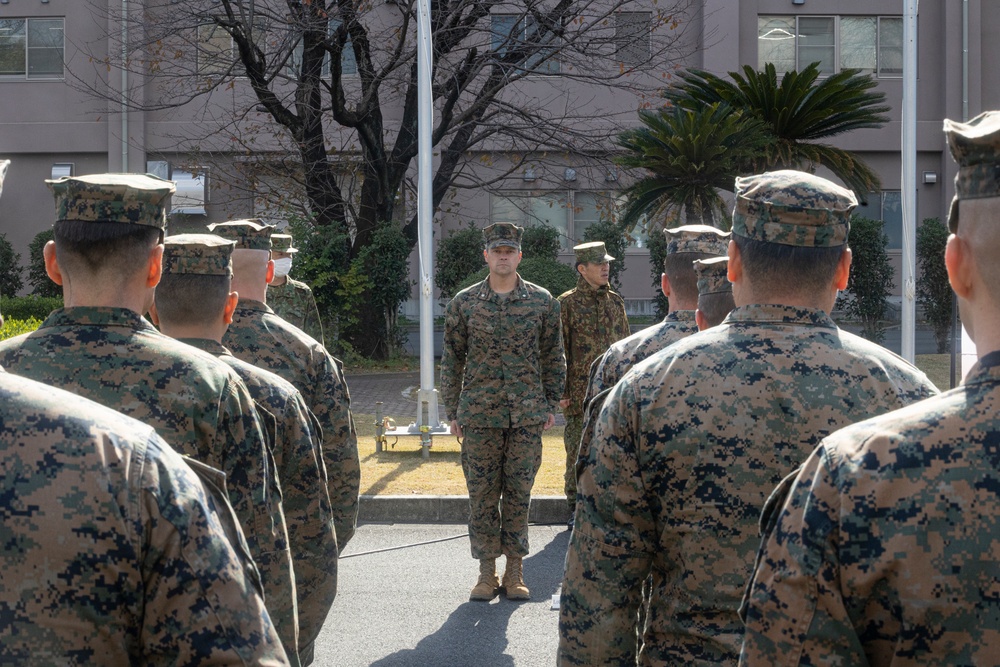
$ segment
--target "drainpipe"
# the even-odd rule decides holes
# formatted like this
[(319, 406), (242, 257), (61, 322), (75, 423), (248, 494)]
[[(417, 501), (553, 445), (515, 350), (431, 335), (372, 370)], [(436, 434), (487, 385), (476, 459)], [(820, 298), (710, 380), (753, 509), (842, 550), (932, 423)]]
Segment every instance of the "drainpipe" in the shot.
[(122, 0), (121, 7), (121, 95), (120, 99), (121, 113), (121, 173), (129, 173), (128, 156), (128, 115), (127, 92), (128, 79), (127, 70), (127, 41), (128, 37), (127, 18), (127, 0)]

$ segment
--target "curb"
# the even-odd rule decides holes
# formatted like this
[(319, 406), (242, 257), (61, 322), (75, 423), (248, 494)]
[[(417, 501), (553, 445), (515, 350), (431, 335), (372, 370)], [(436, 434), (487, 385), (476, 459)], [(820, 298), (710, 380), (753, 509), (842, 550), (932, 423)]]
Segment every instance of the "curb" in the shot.
[[(467, 524), (469, 516), (469, 497), (453, 495), (408, 495), (385, 496), (361, 495), (359, 499), (358, 523), (444, 523)], [(565, 497), (559, 496), (531, 497), (528, 520), (532, 524), (565, 524), (569, 518), (569, 511)]]

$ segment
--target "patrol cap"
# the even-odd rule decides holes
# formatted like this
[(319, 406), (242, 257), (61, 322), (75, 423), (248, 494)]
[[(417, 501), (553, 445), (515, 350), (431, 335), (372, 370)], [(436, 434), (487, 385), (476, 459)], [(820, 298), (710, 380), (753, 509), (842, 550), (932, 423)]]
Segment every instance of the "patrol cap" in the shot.
[(950, 207), (948, 218), (949, 230), (953, 232), (957, 231), (959, 216), (959, 201), (965, 199), (987, 198), (1000, 196), (1000, 111), (986, 111), (965, 123), (961, 123), (944, 119), (944, 129), (952, 156), (958, 164), (959, 170), (955, 178), (955, 194)]
[(692, 263), (697, 277), (697, 284), (699, 296), (703, 295), (732, 292), (732, 285), (727, 276), (728, 266), (728, 256), (721, 256), (706, 259), (696, 260)]
[(732, 234), (754, 240), (798, 247), (837, 247), (847, 243), (852, 210), (858, 205), (852, 192), (821, 177), (795, 170), (781, 170), (736, 179), (736, 201), (733, 217)]
[(523, 232), (523, 228), (507, 222), (499, 222), (486, 227), (483, 231), (484, 239), (487, 249), (493, 249), (500, 246), (508, 246), (519, 250)]
[(162, 262), (164, 274), (189, 274), (211, 276), (232, 276), (231, 256), (236, 244), (232, 241), (213, 234), (182, 234), (169, 236), (164, 239), (164, 249)]
[(271, 225), (265, 225), (256, 219), (245, 219), (209, 225), (208, 230), (222, 237), (236, 242), (235, 249), (260, 250), (272, 250), (271, 235), (275, 227)]
[(667, 255), (690, 252), (717, 255), (726, 255), (730, 233), (708, 225), (685, 225), (664, 230), (667, 247), (665, 251)]
[(293, 247), (293, 237), (289, 234), (279, 233), (275, 233), (270, 236), (272, 244), (271, 250), (275, 252), (280, 252), (290, 254), (298, 253), (298, 248)]
[(577, 263), (594, 263), (599, 264), (612, 261), (616, 258), (609, 255), (606, 250), (606, 244), (603, 242), (589, 242), (574, 246), (575, 258)]
[(175, 190), (175, 183), (150, 175), (108, 173), (71, 177), (45, 181), (55, 197), (56, 221), (108, 222), (140, 225), (154, 227), (164, 231), (166, 227), (166, 201)]

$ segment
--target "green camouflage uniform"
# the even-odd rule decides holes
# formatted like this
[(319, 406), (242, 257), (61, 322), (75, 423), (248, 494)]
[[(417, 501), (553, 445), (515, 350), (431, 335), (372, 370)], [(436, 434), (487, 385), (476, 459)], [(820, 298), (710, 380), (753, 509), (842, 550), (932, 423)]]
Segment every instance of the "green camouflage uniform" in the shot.
[(240, 299), (233, 320), (222, 342), (239, 359), (266, 369), (285, 379), (298, 389), (318, 421), (322, 432), (322, 453), (328, 479), (329, 495), (336, 531), (337, 544), (342, 552), (353, 535), (356, 525), (360, 484), (360, 465), (357, 447), (357, 438), (350, 407), (350, 397), (340, 362), (331, 356), (321, 344), (273, 313), (268, 306), (258, 301)]
[[(769, 500), (762, 522), (764, 541), (744, 607), (746, 626), (741, 665), (843, 664), (848, 665), (965, 665), (996, 664), (1000, 621), (998, 610), (997, 546), (1000, 541), (1000, 466), (996, 445), (1000, 431), (1000, 351), (986, 349), (959, 388), (907, 408), (845, 429), (825, 439), (796, 476), (790, 476)], [(950, 148), (959, 166), (948, 227), (961, 236), (958, 215), (962, 199), (1000, 197), (997, 165), (1000, 159), (1000, 112), (987, 112), (966, 123), (944, 122)], [(984, 289), (995, 294), (1000, 285), (986, 284)], [(965, 237), (966, 244), (977, 243), (975, 234)]]
[(312, 292), (308, 285), (287, 276), (285, 283), (279, 286), (268, 285), (266, 298), (268, 306), (278, 315), (303, 331), (321, 343), (325, 345), (323, 330), (316, 302)]
[[(584, 401), (588, 386), (589, 371), (592, 362), (606, 351), (611, 344), (629, 335), (629, 326), (623, 298), (607, 286), (593, 287), (581, 276), (576, 287), (558, 297), (561, 311), (562, 333), (567, 368), (566, 383), (563, 397), (571, 402), (563, 411), (566, 421), (564, 444), (566, 452), (566, 469), (564, 479), (564, 490), (571, 509), (575, 505), (576, 489), (576, 469), (583, 418)], [(600, 245), (598, 256), (594, 263), (599, 263), (606, 255), (603, 242), (583, 246)], [(585, 251), (577, 253), (577, 261), (592, 261)]]
[(185, 343), (212, 354), (232, 367), (246, 384), (255, 401), (274, 417), (276, 428), (272, 438), (275, 444), (273, 451), (282, 493), (282, 503), (287, 523), (296, 583), (299, 626), (299, 654), (309, 655), (336, 595), (338, 550), (328, 492), (328, 482), (319, 440), (322, 430), (300, 393), (289, 383), (275, 374), (236, 358), (221, 344), (209, 339), (180, 339)]
[[(639, 661), (642, 665), (733, 665), (738, 657), (743, 627), (736, 614), (759, 541), (756, 524), (766, 497), (778, 482), (805, 459), (821, 438), (842, 426), (930, 396), (937, 391), (921, 372), (885, 349), (838, 329), (823, 310), (777, 305), (749, 305), (734, 309), (721, 325), (686, 338), (635, 366), (608, 394), (595, 425), (591, 447), (581, 462), (576, 520), (567, 557), (560, 609), (559, 665), (635, 664), (637, 619), (642, 581), (653, 575)], [(801, 172), (780, 172), (738, 181), (734, 232), (776, 243), (775, 236), (788, 232), (799, 245), (840, 246), (846, 242), (848, 217), (855, 201), (848, 191)], [(780, 212), (750, 213), (739, 198), (754, 187), (793, 198), (816, 219), (781, 221)], [(741, 221), (740, 215), (761, 215), (759, 220)], [(812, 235), (799, 227), (816, 225)]]
[(0, 553), (0, 664), (173, 665), (235, 664), (288, 665), (286, 658), (263, 603), (257, 570), (241, 566), (241, 558), (225, 536), (224, 521), (207, 498), (198, 477), (150, 427), (69, 393), (0, 371), (0, 494), (4, 498), (3, 549)]
[(456, 420), (463, 430), (462, 463), (470, 497), (470, 536), (473, 557), (481, 560), (501, 556), (525, 556), (528, 552), (528, 512), (531, 488), (541, 460), (541, 433), (548, 414), (554, 413), (563, 391), (565, 372), (558, 302), (543, 288), (518, 278), (515, 290), (501, 297), (492, 290), (487, 279), (458, 293), (447, 306), (441, 371), (441, 394), (448, 421)]

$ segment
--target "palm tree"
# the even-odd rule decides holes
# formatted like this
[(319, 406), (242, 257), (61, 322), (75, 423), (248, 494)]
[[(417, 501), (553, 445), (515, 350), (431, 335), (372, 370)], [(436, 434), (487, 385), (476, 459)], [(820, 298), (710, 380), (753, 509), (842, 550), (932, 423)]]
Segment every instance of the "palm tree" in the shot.
[(705, 71), (690, 70), (679, 75), (681, 82), (663, 95), (670, 102), (685, 109), (696, 110), (712, 104), (723, 103), (763, 122), (773, 138), (763, 146), (763, 168), (813, 168), (820, 165), (828, 168), (863, 200), (872, 192), (880, 188), (879, 178), (872, 169), (853, 153), (818, 141), (857, 129), (882, 127), (888, 120), (884, 93), (871, 91), (878, 84), (871, 76), (852, 69), (843, 70), (819, 81), (819, 63), (813, 63), (801, 71), (784, 73), (779, 86), (774, 65), (769, 62), (761, 73), (746, 65), (742, 73), (730, 72), (731, 82)]
[(768, 137), (763, 123), (720, 101), (689, 109), (674, 106), (655, 111), (639, 111), (642, 126), (619, 134), (618, 142), (627, 152), (616, 160), (623, 167), (646, 169), (647, 174), (623, 192), (627, 203), (620, 222), (625, 229), (631, 229), (645, 216), (657, 221), (656, 227), (663, 226), (663, 220), (676, 221), (683, 211), (689, 224), (700, 223), (728, 229), (731, 225), (725, 203), (717, 190), (733, 190), (735, 176), (754, 163)]

